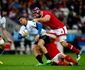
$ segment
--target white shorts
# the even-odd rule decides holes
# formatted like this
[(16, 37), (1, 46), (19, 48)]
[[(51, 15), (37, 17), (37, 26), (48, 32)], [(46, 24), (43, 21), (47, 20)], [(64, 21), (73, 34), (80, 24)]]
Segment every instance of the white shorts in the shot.
[(63, 53), (59, 53), (57, 54), (56, 54), (54, 58), (51, 59), (53, 62), (54, 60), (59, 61), (60, 59), (60, 57), (59, 57), (61, 54), (64, 55)]
[(58, 53), (53, 59), (52, 57), (52, 61), (57, 60), (55, 61), (59, 61), (60, 60), (59, 55), (62, 53)]
[(5, 43), (3, 39), (0, 39), (0, 45), (4, 44)]
[(66, 26), (62, 27), (64, 28), (55, 29), (54, 32), (55, 32), (58, 37), (59, 35), (58, 39), (59, 37), (59, 42), (65, 41), (66, 40), (67, 30)]

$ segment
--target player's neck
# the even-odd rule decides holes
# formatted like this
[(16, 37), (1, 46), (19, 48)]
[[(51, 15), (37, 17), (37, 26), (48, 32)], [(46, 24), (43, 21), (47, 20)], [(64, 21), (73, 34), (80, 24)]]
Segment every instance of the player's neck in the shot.
[(27, 23), (23, 24), (26, 26), (28, 21), (25, 22)]
[(3, 17), (1, 13), (0, 14), (1, 19)]
[(41, 18), (43, 15), (43, 11), (40, 12)]

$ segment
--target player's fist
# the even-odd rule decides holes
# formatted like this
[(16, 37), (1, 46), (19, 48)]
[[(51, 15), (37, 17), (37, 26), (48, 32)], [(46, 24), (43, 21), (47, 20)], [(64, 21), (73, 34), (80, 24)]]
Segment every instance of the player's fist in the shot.
[(38, 19), (33, 19), (34, 22), (38, 22)]
[(47, 35), (47, 33), (45, 32), (41, 34), (42, 36)]
[(29, 35), (27, 30), (24, 30), (24, 32), (22, 34), (23, 37), (28, 37)]

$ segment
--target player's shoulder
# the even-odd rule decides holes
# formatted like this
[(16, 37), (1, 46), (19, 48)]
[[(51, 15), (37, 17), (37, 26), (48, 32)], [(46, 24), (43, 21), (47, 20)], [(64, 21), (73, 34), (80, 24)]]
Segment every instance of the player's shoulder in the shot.
[(43, 12), (43, 16), (47, 15), (51, 15), (53, 13), (49, 12), (51, 11), (45, 10), (43, 11), (41, 12)]
[(29, 24), (34, 23), (33, 21), (29, 20), (28, 21)]
[(1, 17), (0, 15), (0, 17), (2, 20), (6, 20), (6, 18), (5, 17)]
[(25, 27), (23, 24), (20, 28), (20, 29), (24, 29)]
[(2, 19), (6, 20), (6, 17), (3, 16)]
[(51, 13), (51, 11), (47, 10), (43, 10), (44, 13)]
[(28, 22), (29, 24), (34, 23), (36, 22), (29, 20)]
[(36, 22), (30, 21), (29, 20), (27, 25), (32, 26), (36, 25)]

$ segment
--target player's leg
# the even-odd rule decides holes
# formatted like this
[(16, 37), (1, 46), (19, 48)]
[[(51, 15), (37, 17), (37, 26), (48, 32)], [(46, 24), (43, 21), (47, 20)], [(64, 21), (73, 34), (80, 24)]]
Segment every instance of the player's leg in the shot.
[(2, 53), (5, 47), (5, 43), (2, 37), (0, 35), (0, 55)]
[[(1, 56), (4, 50), (3, 46), (0, 46), (0, 56)], [(0, 64), (3, 64), (2, 60), (1, 62), (0, 60)]]
[(32, 44), (31, 40), (29, 40), (27, 41), (29, 46), (30, 52), (31, 53), (32, 53), (31, 48)]
[(67, 61), (73, 63), (73, 65), (78, 65), (77, 61), (72, 58), (71, 56), (63, 54), (64, 53), (60, 53), (59, 56), (59, 58), (63, 58)]
[(24, 48), (24, 54), (27, 54), (27, 47), (28, 43), (26, 39), (24, 41), (24, 46), (25, 50)]
[(72, 44), (66, 42), (66, 41), (62, 41), (60, 42), (62, 46), (66, 47), (73, 51), (78, 55), (77, 60), (77, 62), (80, 58), (81, 57), (80, 54), (81, 53), (79, 49), (75, 48)]
[(19, 52), (22, 56), (23, 53), (22, 48), (20, 43), (22, 42), (20, 40), (19, 42), (18, 40), (17, 45), (19, 48), (20, 49)]
[(57, 55), (53, 58), (52, 59), (53, 64), (59, 65), (62, 66), (69, 66), (69, 64), (63, 61), (62, 61), (60, 57), (61, 53), (57, 53), (59, 54), (55, 54)]
[(32, 51), (34, 55), (38, 61), (39, 63), (35, 66), (39, 66), (43, 64), (42, 58), (39, 48), (35, 43), (32, 48)]
[[(0, 57), (2, 55), (4, 51), (5, 45), (3, 38), (0, 36)], [(0, 60), (0, 64), (3, 64), (2, 60), (1, 62)]]
[(47, 59), (46, 64), (52, 63), (51, 62), (51, 61), (47, 50), (45, 44), (48, 44), (50, 41), (49, 37), (45, 35), (43, 36), (41, 36), (38, 42), (38, 45), (42, 51), (46, 58)]
[(66, 38), (67, 30), (65, 26), (62, 28), (54, 30), (57, 36), (58, 35), (59, 36), (59, 40), (62, 46), (65, 47), (69, 48), (70, 49), (76, 53), (78, 55), (77, 60), (81, 59), (80, 58), (80, 53), (81, 53), (79, 49), (75, 48), (72, 44), (66, 42)]
[(16, 41), (14, 41), (15, 53), (16, 54), (18, 54), (18, 49), (17, 51), (18, 46)]

